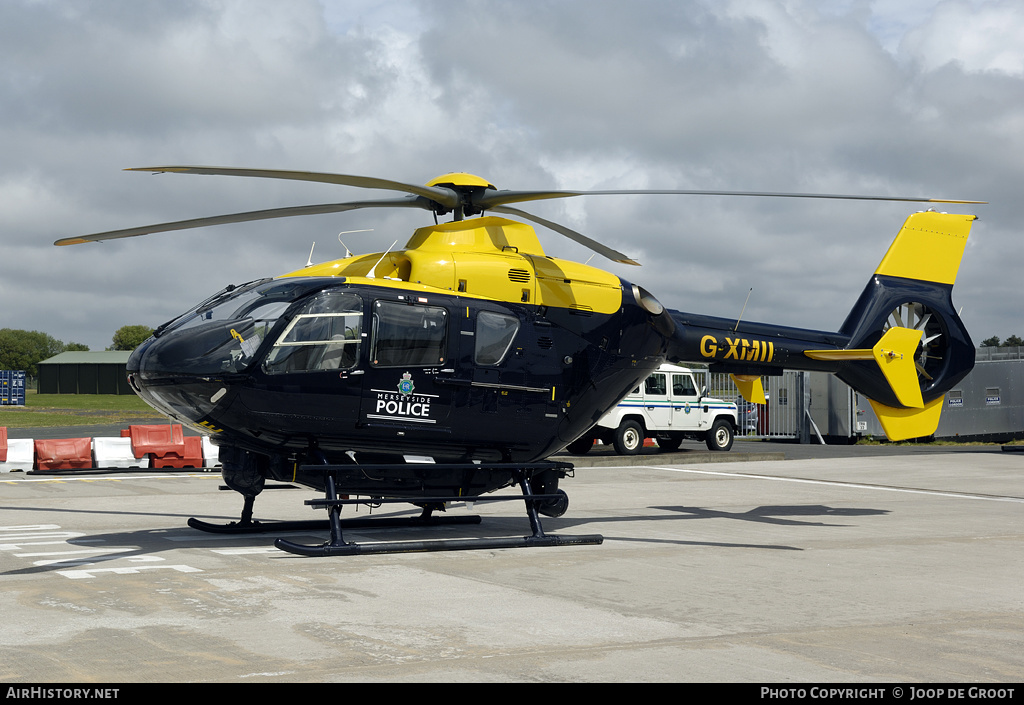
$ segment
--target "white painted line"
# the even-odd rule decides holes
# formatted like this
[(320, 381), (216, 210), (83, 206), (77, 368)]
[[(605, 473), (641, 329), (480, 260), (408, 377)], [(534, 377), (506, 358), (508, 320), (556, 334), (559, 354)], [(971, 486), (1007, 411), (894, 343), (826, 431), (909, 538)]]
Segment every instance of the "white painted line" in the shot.
[(733, 473), (686, 469), (678, 467), (656, 466), (643, 466), (664, 471), (729, 477), (823, 485), (882, 491), (928, 495), (1002, 502), (1024, 503), (1024, 498), (1008, 496), (978, 495), (978, 494), (931, 490), (895, 487), (883, 485), (822, 480), (812, 480), (800, 478), (793, 478), (747, 473)]
[(79, 558), (46, 559), (37, 561), (33, 561), (33, 565), (42, 567), (49, 566), (58, 566), (69, 567), (91, 565), (102, 562), (118, 560), (123, 560), (130, 563), (143, 563), (164, 562), (165, 558), (154, 556), (130, 556), (126, 558), (119, 555), (95, 555), (91, 556)]
[(27, 558), (47, 556), (95, 555), (100, 551), (99, 555), (137, 551), (141, 549), (137, 547), (111, 548), (102, 548), (98, 547), (80, 550), (56, 551), (22, 553), (12, 554), (19, 558)]
[(220, 480), (221, 476), (219, 472), (212, 472), (208, 473), (202, 472), (193, 473), (171, 473), (155, 475), (134, 475), (128, 474), (106, 475), (92, 475), (85, 477), (59, 476), (44, 478), (15, 478), (8, 476), (0, 480), (0, 484), (9, 483), (69, 482), (80, 481), (88, 482), (101, 480), (106, 481), (146, 480), (157, 479), (170, 479), (203, 478)]

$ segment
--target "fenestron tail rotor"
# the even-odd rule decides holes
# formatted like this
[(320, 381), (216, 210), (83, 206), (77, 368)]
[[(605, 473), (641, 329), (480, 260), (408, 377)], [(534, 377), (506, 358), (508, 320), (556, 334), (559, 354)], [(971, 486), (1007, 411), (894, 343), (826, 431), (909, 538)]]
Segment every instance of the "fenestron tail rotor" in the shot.
[(317, 182), (361, 188), (397, 191), (409, 194), (402, 198), (359, 201), (278, 208), (199, 218), (58, 239), (54, 245), (68, 245), (130, 237), (154, 233), (293, 216), (336, 213), (365, 208), (415, 208), (432, 211), (437, 217), (451, 213), (456, 221), (490, 211), (516, 216), (546, 227), (616, 262), (637, 265), (630, 257), (566, 227), (508, 206), (515, 203), (592, 195), (706, 195), (895, 201), (933, 203), (985, 203), (981, 201), (948, 200), (912, 197), (866, 196), (831, 194), (698, 190), (542, 190), (520, 191), (497, 190), (485, 179), (467, 173), (451, 173), (436, 178), (424, 186), (373, 177), (318, 172), (199, 166), (162, 166), (127, 169), (131, 171), (251, 177)]
[(921, 386), (926, 387), (934, 378), (944, 363), (948, 348), (947, 339), (943, 332), (940, 318), (926, 305), (918, 302), (906, 302), (896, 307), (889, 315), (883, 327), (883, 333), (894, 327), (906, 328), (923, 332), (915, 357), (915, 362)]

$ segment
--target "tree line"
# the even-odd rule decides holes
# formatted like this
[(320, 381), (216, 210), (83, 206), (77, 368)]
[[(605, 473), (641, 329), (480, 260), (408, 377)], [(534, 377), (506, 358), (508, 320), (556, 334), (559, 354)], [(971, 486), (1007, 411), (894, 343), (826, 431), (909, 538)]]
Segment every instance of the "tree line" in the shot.
[(981, 342), (980, 347), (1019, 347), (1024, 346), (1024, 340), (1015, 335), (1011, 335), (1005, 340), (1001, 342), (999, 337), (993, 336)]
[[(31, 377), (38, 377), (38, 363), (61, 353), (71, 351), (89, 351), (89, 345), (72, 342), (65, 343), (44, 332), (2, 328), (0, 332), (0, 370), (23, 370)], [(133, 350), (151, 335), (153, 329), (142, 325), (127, 325), (117, 330), (112, 339), (112, 346), (107, 350)]]

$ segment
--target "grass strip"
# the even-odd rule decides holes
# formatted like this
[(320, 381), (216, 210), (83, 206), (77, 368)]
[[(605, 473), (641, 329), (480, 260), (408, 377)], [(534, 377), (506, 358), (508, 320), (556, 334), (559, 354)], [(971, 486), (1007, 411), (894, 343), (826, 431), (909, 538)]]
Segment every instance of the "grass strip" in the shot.
[(30, 390), (26, 394), (26, 406), (0, 406), (0, 426), (11, 428), (28, 428), (114, 424), (144, 421), (162, 422), (167, 419), (135, 395), (94, 395), (38, 394)]

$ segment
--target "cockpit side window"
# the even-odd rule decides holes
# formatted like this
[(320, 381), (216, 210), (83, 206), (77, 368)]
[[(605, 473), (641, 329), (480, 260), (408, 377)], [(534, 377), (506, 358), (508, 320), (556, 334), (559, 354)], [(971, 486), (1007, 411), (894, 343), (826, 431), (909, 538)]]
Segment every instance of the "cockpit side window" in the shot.
[(362, 337), (362, 299), (351, 292), (321, 292), (298, 311), (278, 338), (264, 364), (264, 370), (270, 374), (350, 369), (357, 365)]
[(480, 311), (477, 317), (475, 340), (474, 360), (477, 365), (486, 366), (492, 366), (500, 364), (510, 348), (514, 338), (519, 329), (519, 320), (513, 316), (489, 311)]
[(441, 307), (408, 304), (403, 302), (377, 301), (374, 305), (374, 329), (371, 360), (374, 367), (410, 366), (427, 367), (441, 364), (445, 359), (447, 344), (447, 310)]

